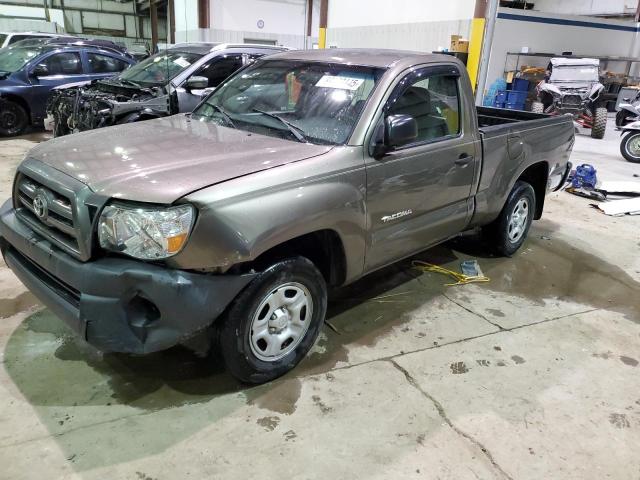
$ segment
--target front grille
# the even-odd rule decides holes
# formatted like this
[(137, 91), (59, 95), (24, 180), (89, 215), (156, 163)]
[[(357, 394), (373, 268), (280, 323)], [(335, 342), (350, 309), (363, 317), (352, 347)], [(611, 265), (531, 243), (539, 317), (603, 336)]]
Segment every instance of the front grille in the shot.
[(578, 95), (567, 95), (562, 98), (562, 108), (568, 109), (577, 110), (581, 109), (582, 105), (582, 97)]
[(17, 213), (35, 229), (44, 236), (50, 238), (71, 250), (76, 254), (80, 255), (79, 230), (75, 224), (74, 211), (71, 198), (46, 186), (26, 174), (19, 172), (15, 182), (14, 201)]

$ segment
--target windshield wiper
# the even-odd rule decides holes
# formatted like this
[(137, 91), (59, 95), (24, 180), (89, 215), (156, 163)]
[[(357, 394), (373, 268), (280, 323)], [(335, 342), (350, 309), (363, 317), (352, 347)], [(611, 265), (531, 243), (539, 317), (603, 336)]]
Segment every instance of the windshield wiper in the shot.
[(265, 115), (278, 120), (285, 125), (295, 138), (302, 143), (307, 143), (307, 140), (304, 134), (304, 130), (300, 127), (286, 120), (280, 116), (276, 114), (265, 111), (259, 109), (253, 108), (252, 111), (258, 113)]
[(137, 83), (126, 79), (119, 78), (117, 79), (120, 83), (125, 84), (127, 84), (133, 86), (137, 88), (141, 88), (141, 85)]
[(237, 128), (235, 124), (225, 109), (220, 106), (216, 104), (206, 102), (208, 106), (209, 105), (217, 111), (217, 112), (221, 114), (229, 126), (233, 128)]

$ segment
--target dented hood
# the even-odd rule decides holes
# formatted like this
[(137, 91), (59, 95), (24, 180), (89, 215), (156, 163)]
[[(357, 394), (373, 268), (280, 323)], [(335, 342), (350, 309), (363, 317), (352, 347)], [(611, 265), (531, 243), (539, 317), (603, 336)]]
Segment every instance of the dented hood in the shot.
[(330, 150), (331, 146), (320, 146), (281, 139), (220, 126), (213, 123), (193, 120), (183, 114), (170, 117), (95, 130), (61, 137), (43, 143), (29, 151), (28, 158), (40, 161), (88, 185), (95, 192), (105, 196), (140, 201), (169, 204), (183, 196), (199, 189), (228, 180), (323, 154)]

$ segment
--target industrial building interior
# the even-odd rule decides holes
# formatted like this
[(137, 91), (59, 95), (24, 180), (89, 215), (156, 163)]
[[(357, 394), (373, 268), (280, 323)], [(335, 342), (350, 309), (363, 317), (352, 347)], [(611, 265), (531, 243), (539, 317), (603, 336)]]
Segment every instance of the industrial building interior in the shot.
[(0, 0), (0, 480), (53, 479), (487, 479), (640, 480), (640, 0)]

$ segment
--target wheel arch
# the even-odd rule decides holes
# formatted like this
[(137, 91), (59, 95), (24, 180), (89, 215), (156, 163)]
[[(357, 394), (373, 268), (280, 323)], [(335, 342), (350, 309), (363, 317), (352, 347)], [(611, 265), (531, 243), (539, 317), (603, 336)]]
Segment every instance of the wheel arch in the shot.
[(519, 176), (514, 183), (514, 186), (517, 181), (523, 181), (530, 184), (533, 188), (535, 193), (536, 207), (534, 218), (536, 220), (540, 219), (543, 212), (549, 174), (549, 164), (545, 161), (541, 161), (528, 166)]
[(328, 285), (336, 287), (345, 283), (347, 272), (346, 254), (344, 244), (338, 232), (332, 229), (321, 229), (292, 238), (272, 247), (258, 255), (254, 260), (237, 265), (235, 269), (246, 272), (253, 270), (260, 271), (281, 260), (296, 256), (303, 256), (312, 262), (322, 274)]

